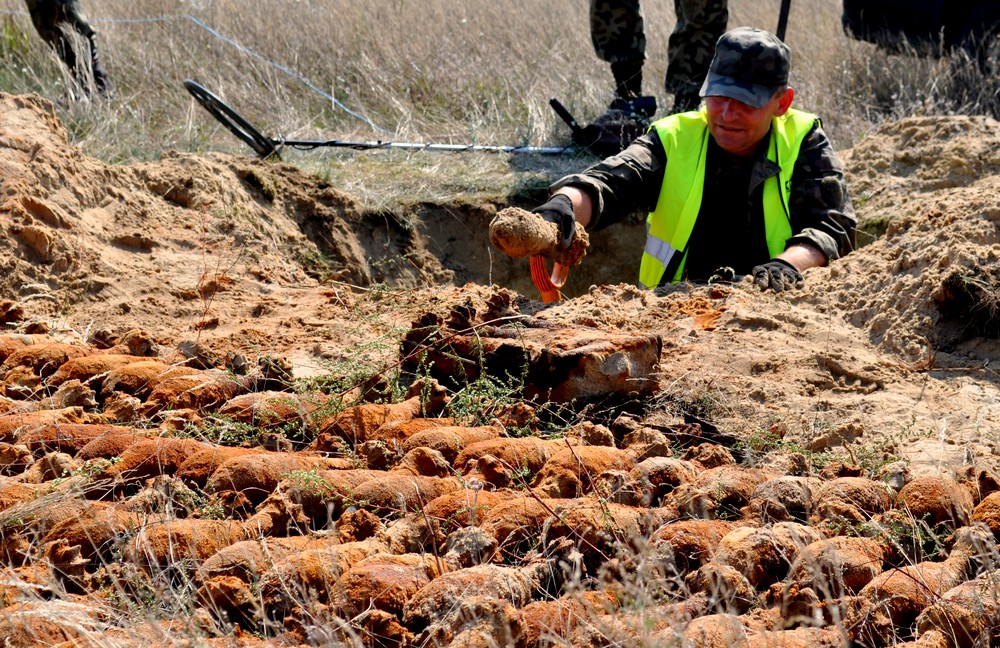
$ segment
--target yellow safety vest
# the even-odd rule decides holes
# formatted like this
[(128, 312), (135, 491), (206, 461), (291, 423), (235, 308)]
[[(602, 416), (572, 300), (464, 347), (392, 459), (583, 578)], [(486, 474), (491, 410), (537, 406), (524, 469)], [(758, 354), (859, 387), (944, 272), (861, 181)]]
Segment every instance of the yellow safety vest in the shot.
[[(703, 110), (670, 115), (655, 122), (649, 127), (655, 130), (665, 151), (667, 162), (661, 189), (654, 211), (647, 216), (647, 239), (640, 265), (639, 280), (644, 287), (653, 288), (660, 284), (666, 268), (677, 253), (686, 254), (687, 243), (694, 228), (702, 203), (709, 136), (707, 113)], [(763, 190), (763, 205), (767, 247), (772, 258), (784, 251), (786, 242), (792, 235), (788, 205), (792, 173), (803, 140), (817, 122), (818, 116), (790, 108), (785, 114), (773, 120), (767, 158), (780, 166), (779, 174), (766, 179)], [(678, 282), (683, 276), (684, 260), (683, 256), (671, 282)]]

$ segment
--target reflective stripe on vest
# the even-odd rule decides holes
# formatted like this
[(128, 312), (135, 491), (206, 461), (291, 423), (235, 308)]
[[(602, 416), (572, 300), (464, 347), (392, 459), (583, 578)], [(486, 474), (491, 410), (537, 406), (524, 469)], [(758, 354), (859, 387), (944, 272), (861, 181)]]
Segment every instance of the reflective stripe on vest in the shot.
[[(644, 287), (653, 288), (661, 283), (665, 270), (678, 252), (684, 252), (700, 211), (703, 195), (709, 133), (706, 112), (703, 108), (699, 111), (675, 114), (654, 122), (650, 128), (655, 129), (666, 154), (667, 162), (662, 185), (655, 209), (647, 216), (647, 239), (640, 266), (639, 281)], [(786, 242), (792, 235), (788, 206), (792, 174), (802, 141), (818, 121), (817, 116), (790, 108), (784, 115), (773, 120), (767, 158), (780, 166), (779, 175), (765, 180), (763, 188), (763, 200), (766, 240), (770, 256), (774, 257), (784, 251)], [(683, 277), (684, 261), (682, 257), (671, 281), (676, 282)]]

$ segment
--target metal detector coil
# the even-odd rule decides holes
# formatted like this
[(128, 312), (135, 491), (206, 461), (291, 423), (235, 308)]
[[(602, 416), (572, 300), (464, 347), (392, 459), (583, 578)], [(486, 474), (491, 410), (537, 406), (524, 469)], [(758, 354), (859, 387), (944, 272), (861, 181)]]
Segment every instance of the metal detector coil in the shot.
[(270, 138), (266, 137), (235, 111), (215, 95), (194, 81), (186, 79), (183, 83), (190, 94), (212, 115), (231, 132), (254, 150), (260, 158), (265, 159), (275, 154), (278, 149), (277, 143)]

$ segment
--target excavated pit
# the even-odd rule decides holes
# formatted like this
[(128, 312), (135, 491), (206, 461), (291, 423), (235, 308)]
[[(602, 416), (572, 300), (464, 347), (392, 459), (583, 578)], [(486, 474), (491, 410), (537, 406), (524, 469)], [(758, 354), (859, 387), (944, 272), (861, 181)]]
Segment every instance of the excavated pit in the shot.
[[(423, 245), (453, 276), (453, 284), (460, 285), (471, 282), (479, 284), (504, 286), (533, 299), (538, 299), (538, 291), (532, 283), (528, 258), (511, 258), (498, 251), (489, 241), (489, 225), (502, 205), (471, 205), (467, 204), (439, 205), (422, 204), (415, 207), (411, 216)], [(565, 297), (571, 298), (586, 293), (591, 286), (624, 283), (633, 284), (637, 281), (639, 256), (646, 238), (644, 225), (636, 218), (606, 230), (589, 233), (590, 246), (583, 262), (571, 268), (567, 281), (561, 291)], [(521, 205), (530, 209), (534, 205)]]

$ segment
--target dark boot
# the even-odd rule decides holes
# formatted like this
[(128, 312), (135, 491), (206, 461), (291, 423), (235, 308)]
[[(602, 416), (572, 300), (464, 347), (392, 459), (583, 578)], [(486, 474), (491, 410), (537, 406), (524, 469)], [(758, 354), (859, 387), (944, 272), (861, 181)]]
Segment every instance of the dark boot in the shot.
[(615, 93), (615, 97), (627, 100), (635, 98), (640, 96), (642, 92), (642, 72), (643, 60), (631, 61), (615, 62), (611, 63), (611, 70), (614, 77), (616, 86)]
[(617, 154), (647, 130), (656, 111), (656, 99), (651, 96), (642, 96), (631, 99), (615, 97), (606, 112), (582, 129), (574, 138), (577, 144), (588, 148), (597, 155), (603, 157)]
[(89, 35), (91, 58), (91, 68), (95, 87), (100, 94), (108, 94), (113, 91), (114, 87), (109, 77), (98, 56), (97, 48), (94, 36)]
[(615, 93), (607, 111), (574, 135), (574, 142), (589, 149), (596, 155), (604, 157), (618, 153), (646, 131), (656, 110), (655, 96), (641, 96), (643, 59), (610, 63), (616, 85)]

